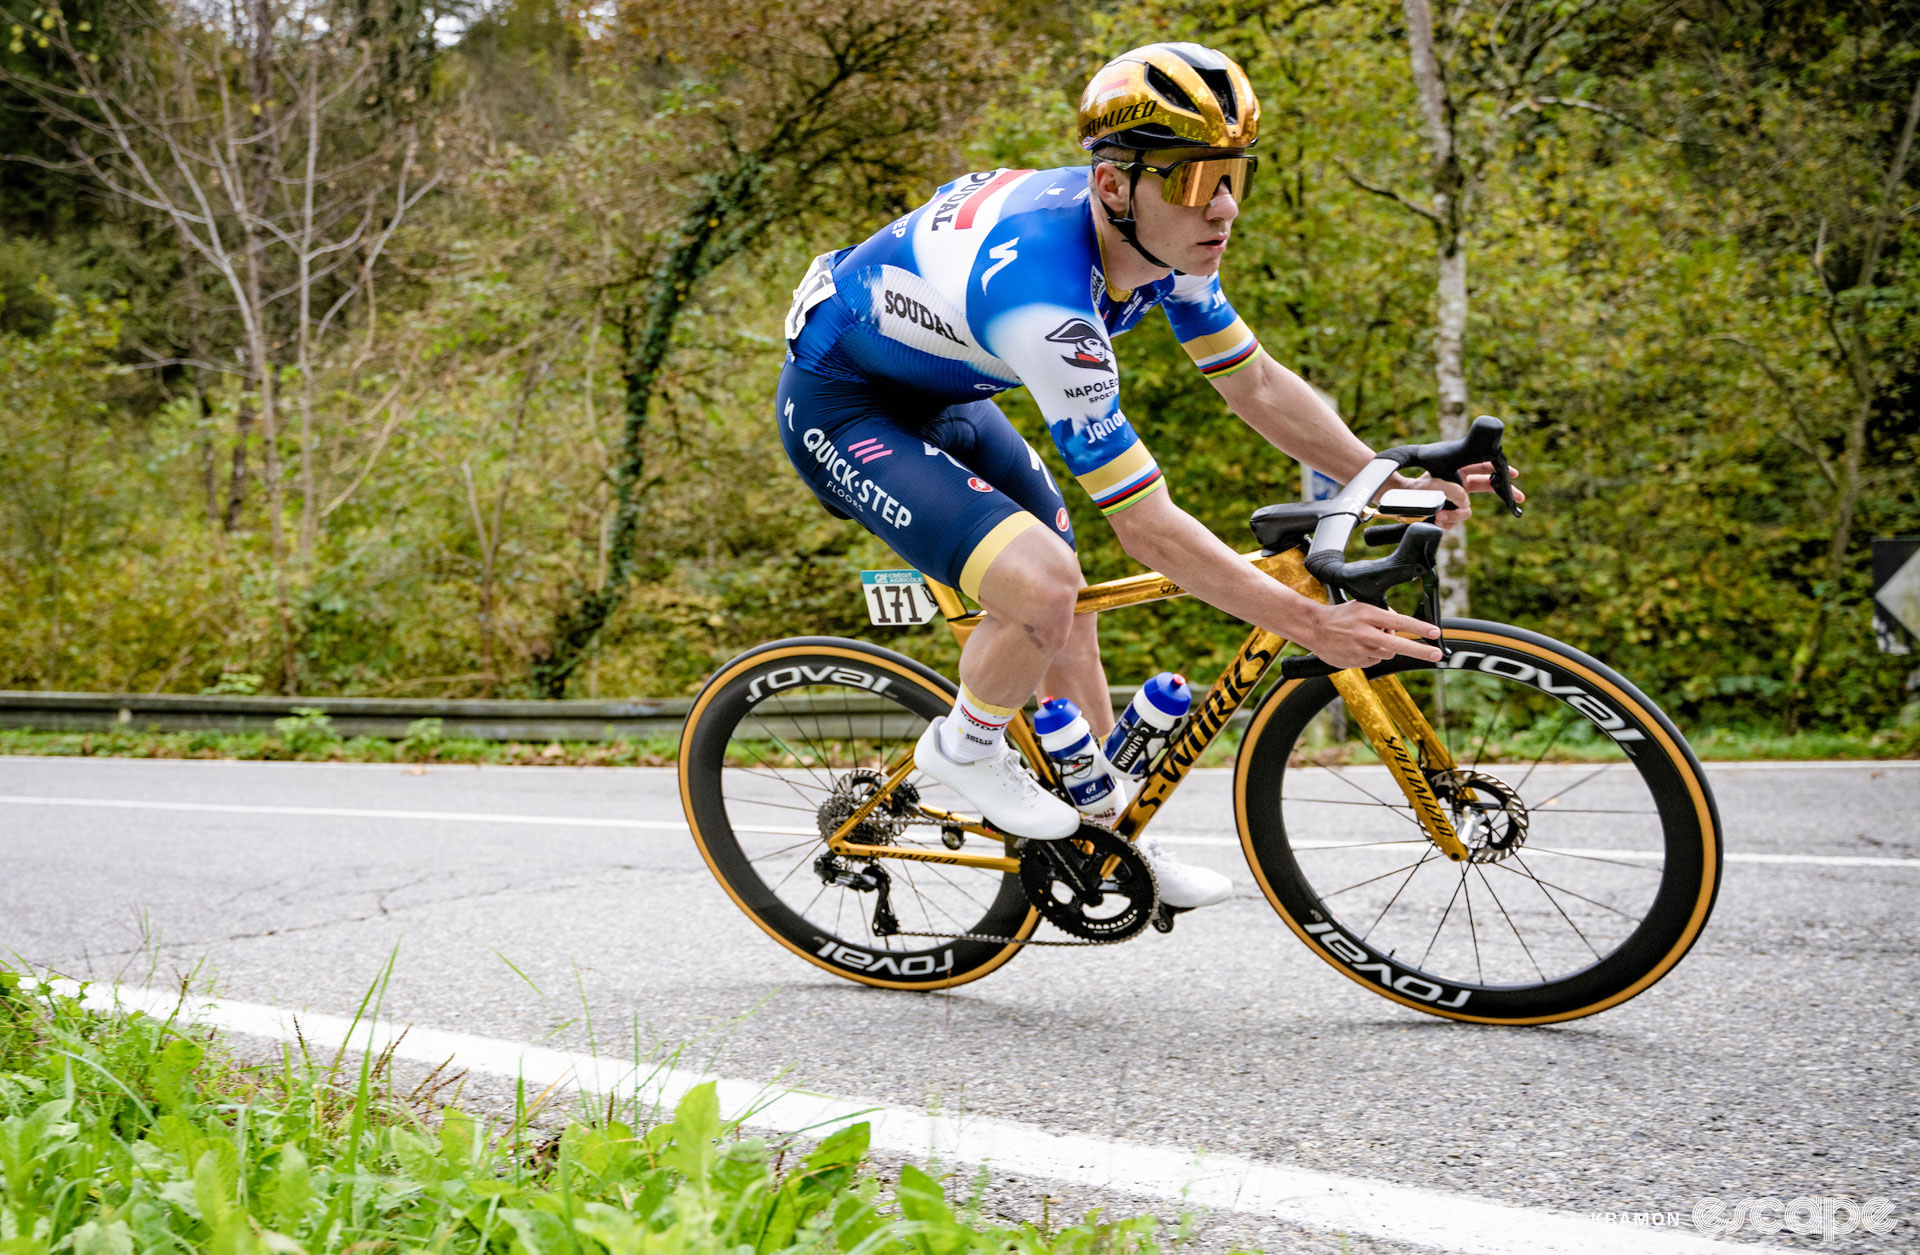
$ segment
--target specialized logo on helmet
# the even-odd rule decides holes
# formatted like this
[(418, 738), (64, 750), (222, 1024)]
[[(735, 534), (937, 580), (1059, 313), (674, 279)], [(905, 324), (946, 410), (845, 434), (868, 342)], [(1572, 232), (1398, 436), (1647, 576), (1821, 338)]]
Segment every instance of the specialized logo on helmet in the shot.
[(1136, 149), (1194, 146), (1210, 148), (1244, 148), (1253, 144), (1258, 134), (1259, 105), (1242, 67), (1222, 53), (1194, 43), (1158, 43), (1137, 48), (1116, 57), (1093, 76), (1081, 98), (1078, 119), (1078, 140), (1089, 150), (1105, 142)]
[(1097, 329), (1085, 319), (1074, 318), (1067, 321), (1046, 335), (1048, 341), (1073, 346), (1073, 353), (1061, 355), (1064, 362), (1084, 369), (1100, 371), (1110, 374), (1114, 373), (1111, 348)]

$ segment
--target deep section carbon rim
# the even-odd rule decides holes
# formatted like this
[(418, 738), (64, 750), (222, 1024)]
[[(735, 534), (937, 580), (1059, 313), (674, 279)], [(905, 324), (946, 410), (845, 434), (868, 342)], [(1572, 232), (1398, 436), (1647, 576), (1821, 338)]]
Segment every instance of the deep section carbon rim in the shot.
[(1520, 630), (1472, 621), (1451, 622), (1445, 667), (1399, 678), (1456, 760), (1453, 771), (1422, 765), (1473, 857), (1456, 865), (1434, 849), (1356, 723), (1345, 719), (1330, 680), (1281, 688), (1255, 716), (1238, 774), (1244, 845), (1270, 900), (1322, 957), (1376, 992), (1433, 1014), (1501, 1022), (1542, 1022), (1592, 1014), (1644, 989), (1677, 962), (1704, 924), (1719, 880), (1718, 826), (1711, 795), (1684, 741), (1653, 705), (1626, 681), (1578, 651)]
[[(849, 639), (809, 638), (761, 647), (724, 666), (695, 703), (683, 741), (681, 784), (690, 823), (710, 866), (734, 900), (769, 933), (818, 966), (862, 983), (931, 989), (983, 976), (1019, 948), (1004, 943), (891, 935), (876, 926), (881, 881), (899, 928), (905, 933), (1023, 938), (1033, 925), (1018, 876), (937, 862), (834, 857), (824, 836), (868, 798), (932, 720), (951, 709), (952, 691), (940, 676), (893, 652)], [(950, 857), (955, 852), (1004, 855), (1003, 843), (930, 822), (921, 807), (965, 813), (966, 802), (916, 771), (899, 794), (864, 821), (855, 839)]]

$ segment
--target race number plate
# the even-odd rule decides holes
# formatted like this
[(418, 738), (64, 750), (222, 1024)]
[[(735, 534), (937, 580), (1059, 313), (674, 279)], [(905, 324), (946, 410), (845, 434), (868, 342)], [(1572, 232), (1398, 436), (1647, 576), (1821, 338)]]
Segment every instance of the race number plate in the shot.
[(919, 571), (910, 569), (866, 570), (861, 572), (862, 588), (873, 624), (885, 626), (905, 626), (925, 624), (934, 618), (939, 611), (924, 577)]

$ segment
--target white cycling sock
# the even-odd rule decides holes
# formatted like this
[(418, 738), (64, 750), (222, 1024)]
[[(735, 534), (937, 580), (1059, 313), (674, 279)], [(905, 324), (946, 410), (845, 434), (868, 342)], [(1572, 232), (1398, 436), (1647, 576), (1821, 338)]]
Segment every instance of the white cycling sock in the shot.
[(1019, 708), (997, 706), (980, 700), (963, 685), (952, 712), (941, 727), (941, 750), (951, 760), (960, 763), (974, 762), (997, 754), (1004, 743), (1004, 729)]

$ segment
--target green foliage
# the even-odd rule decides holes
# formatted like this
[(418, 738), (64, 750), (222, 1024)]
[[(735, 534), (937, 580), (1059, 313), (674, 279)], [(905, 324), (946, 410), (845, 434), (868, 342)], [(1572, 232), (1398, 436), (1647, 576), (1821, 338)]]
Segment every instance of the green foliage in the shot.
[(722, 1115), (712, 1083), (689, 1090), (668, 1119), (644, 1106), (605, 1105), (596, 1117), (542, 1129), (526, 1116), (494, 1122), (431, 1101), (445, 1083), (433, 1077), (403, 1096), (382, 1061), (321, 1063), (290, 1051), (264, 1066), (243, 1063), (203, 1028), (138, 1013), (109, 1018), (88, 1012), (74, 999), (0, 970), (0, 1218), (9, 1252), (210, 1251), (236, 1255), (354, 1249), (584, 1255), (787, 1255), (860, 1251), (864, 1255), (952, 1255), (993, 1252), (1130, 1255), (1158, 1250), (1153, 1219), (1107, 1222), (1095, 1215), (1058, 1231), (988, 1225), (955, 1212), (935, 1179), (907, 1164), (891, 1196), (865, 1166), (869, 1127), (860, 1123), (835, 1131), (803, 1154), (748, 1136)]
[[(250, 394), (227, 375), (176, 367), (131, 378), (126, 362), (174, 358), (214, 299), (151, 221), (46, 231), (40, 208), (0, 221), (0, 400), (0, 687), (236, 691), (237, 675), (285, 688), (276, 582), (285, 578), (299, 692), (418, 696), (526, 695), (561, 610), (608, 581), (620, 459), (638, 452), (629, 595), (609, 617), (570, 691), (583, 696), (690, 694), (732, 652), (794, 632), (872, 636), (944, 668), (956, 653), (941, 631), (879, 633), (866, 624), (854, 572), (899, 563), (876, 538), (819, 510), (786, 463), (771, 426), (786, 294), (812, 254), (860, 240), (938, 175), (822, 186), (831, 214), (805, 213), (757, 234), (692, 288), (679, 312), (637, 450), (624, 450), (630, 328), (706, 148), (664, 143), (738, 117), (753, 83), (738, 66), (683, 91), (543, 0), (517, 0), (485, 17), (432, 64), (444, 179), (389, 247), (404, 269), (346, 350), (315, 364), (320, 520), (308, 562), (276, 561)], [(1915, 300), (1920, 231), (1897, 216), (1872, 285), (1857, 276), (1912, 85), (1912, 34), (1876, 14), (1736, 3), (1684, 23), (1656, 5), (1606, 10), (1618, 39), (1567, 42), (1554, 71), (1589, 108), (1537, 104), (1506, 115), (1485, 92), (1464, 101), (1462, 127), (1484, 158), (1471, 221), (1467, 369), (1475, 411), (1502, 414), (1532, 499), (1525, 519), (1475, 518), (1471, 588), (1475, 613), (1541, 628), (1613, 662), (1689, 726), (1769, 727), (1790, 715), (1860, 741), (1892, 726), (1908, 661), (1876, 653), (1869, 628), (1867, 539), (1920, 531)], [(1271, 354), (1328, 393), (1361, 437), (1377, 446), (1435, 435), (1431, 356), (1433, 244), (1428, 224), (1347, 177), (1417, 189), (1426, 160), (1395, 6), (1230, 7), (1131, 0), (1075, 16), (1021, 15), (1040, 35), (1020, 67), (1000, 48), (975, 50), (1007, 90), (986, 98), (954, 164), (1036, 166), (1079, 160), (1069, 129), (1078, 83), (1108, 53), (1152, 37), (1222, 44), (1247, 64), (1263, 100), (1263, 163), (1225, 263), (1226, 287)], [(1297, 495), (1299, 469), (1226, 412), (1156, 316), (1120, 344), (1125, 409), (1165, 468), (1174, 499), (1238, 547), (1251, 509)], [(1188, 601), (1114, 613), (1102, 626), (1108, 670), (1122, 683), (1168, 667), (1208, 676), (1240, 641), (1242, 625)], [(1828, 564), (1862, 342), (1872, 388), (1858, 502), (1837, 580)], [(1461, 87), (1485, 79), (1512, 27), (1543, 7), (1466, 5), (1441, 16), (1463, 24)], [(1133, 570), (1096, 513), (1070, 500), (1090, 580)], [(1044, 456), (1055, 457), (1030, 400), (1013, 392), (1003, 405)], [(283, 428), (278, 459), (292, 484), (299, 439)], [(1893, 203), (1910, 205), (1920, 178), (1910, 167)], [(124, 289), (124, 309), (85, 295)]]
[(292, 715), (275, 720), (273, 725), (277, 736), (291, 754), (300, 757), (327, 753), (339, 745), (341, 739), (328, 714), (322, 708), (308, 707), (296, 707)]

